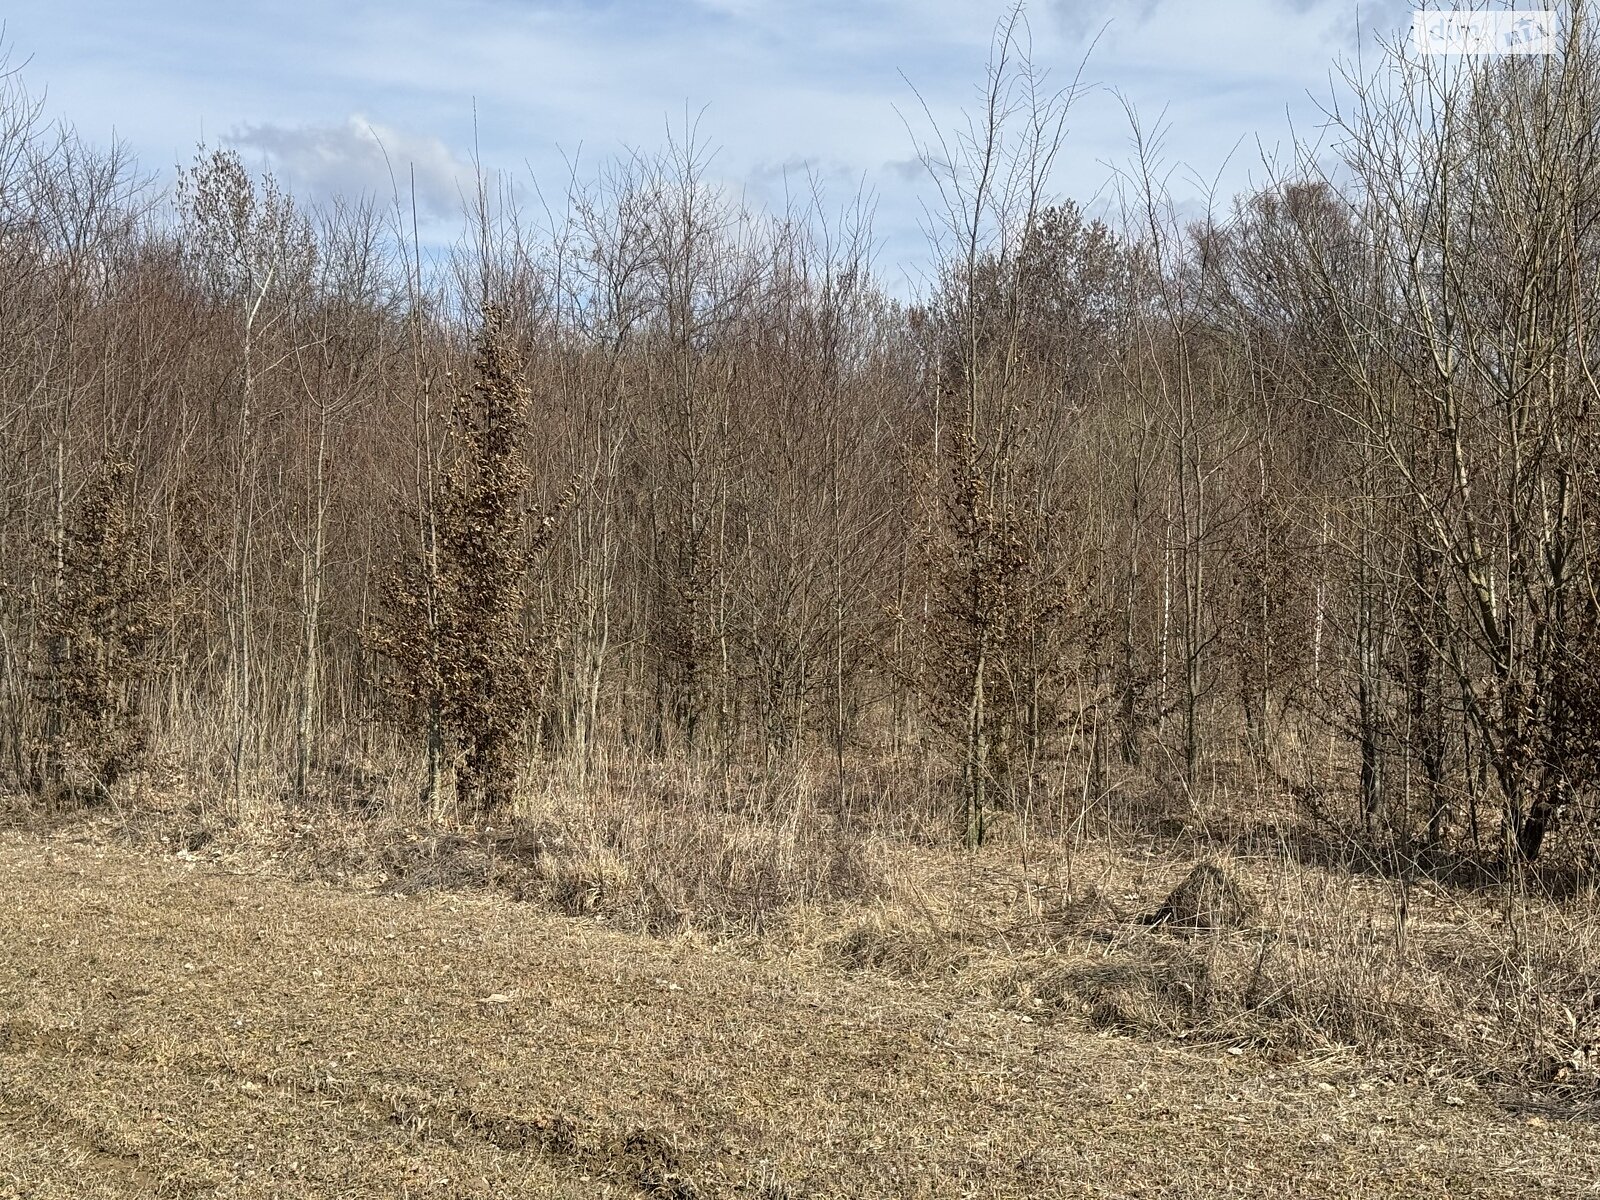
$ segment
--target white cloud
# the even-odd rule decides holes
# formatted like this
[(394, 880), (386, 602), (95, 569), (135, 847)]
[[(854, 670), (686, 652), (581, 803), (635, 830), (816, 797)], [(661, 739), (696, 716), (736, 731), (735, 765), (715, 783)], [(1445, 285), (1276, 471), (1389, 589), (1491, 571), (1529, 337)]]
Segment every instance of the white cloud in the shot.
[[(453, 224), (475, 158), (526, 183), (529, 171), (558, 208), (575, 158), (580, 176), (629, 147), (650, 155), (698, 119), (697, 148), (716, 151), (710, 175), (731, 193), (776, 204), (816, 179), (841, 203), (863, 185), (874, 198), (885, 272), (923, 267), (927, 248), (918, 226), (937, 195), (913, 155), (933, 124), (950, 130), (976, 102), (994, 28), (1008, 0), (697, 0), (677, 6), (647, 0), (357, 0), (334, 6), (286, 0), (263, 11), (237, 5), (204, 22), (194, 21), (189, 0), (151, 0), (135, 6), (104, 0), (12, 0), (7, 26), (19, 58), (39, 52), (28, 82), (50, 92), (52, 110), (96, 135), (113, 126), (154, 167), (185, 159), (196, 141), (232, 129), (234, 145), (266, 160), (294, 191), (319, 196), (355, 190), (391, 196), (391, 165), (404, 190), (414, 163), (419, 205), (441, 232)], [(1090, 204), (1130, 153), (1125, 98), (1149, 126), (1165, 118), (1167, 162), (1193, 168), (1174, 175), (1175, 200), (1197, 198), (1230, 153), (1235, 157), (1219, 182), (1223, 200), (1260, 172), (1255, 135), (1269, 147), (1286, 142), (1291, 112), (1302, 133), (1314, 130), (1335, 59), (1354, 52), (1357, 13), (1368, 30), (1409, 21), (1407, 0), (1031, 0), (1027, 12), (1035, 59), (1057, 87), (1070, 84), (1091, 38), (1110, 22), (1085, 68), (1084, 81), (1104, 85), (1075, 106), (1055, 183), (1062, 195)], [(382, 114), (379, 127), (351, 112)]]
[(233, 146), (258, 153), (294, 193), (319, 199), (337, 196), (373, 195), (385, 201), (397, 194), (406, 199), (414, 184), (417, 206), (424, 215), (441, 219), (460, 212), (462, 194), (470, 193), (474, 173), (470, 165), (462, 161), (437, 137), (412, 134), (354, 115), (341, 124), (292, 126), (266, 123), (241, 126), (225, 139)]

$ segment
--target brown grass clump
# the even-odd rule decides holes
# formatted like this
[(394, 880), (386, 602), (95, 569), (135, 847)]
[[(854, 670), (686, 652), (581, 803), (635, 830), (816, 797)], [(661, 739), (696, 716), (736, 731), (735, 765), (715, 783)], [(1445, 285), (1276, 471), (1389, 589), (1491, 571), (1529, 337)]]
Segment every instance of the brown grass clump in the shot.
[(910, 921), (898, 914), (880, 911), (852, 922), (822, 944), (822, 961), (847, 970), (876, 970), (911, 980), (929, 980), (953, 976), (965, 967), (970, 957), (959, 935)]
[(1206, 863), (1195, 867), (1167, 896), (1149, 920), (1150, 924), (1184, 930), (1214, 930), (1239, 927), (1249, 923), (1255, 908), (1235, 879), (1214, 864)]

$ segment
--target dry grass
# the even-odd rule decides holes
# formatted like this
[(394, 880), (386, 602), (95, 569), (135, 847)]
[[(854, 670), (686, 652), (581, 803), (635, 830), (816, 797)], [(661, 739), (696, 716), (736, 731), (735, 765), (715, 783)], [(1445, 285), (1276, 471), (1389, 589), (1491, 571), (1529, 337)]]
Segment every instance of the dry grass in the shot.
[[(420, 817), (396, 818), (405, 808), (394, 795), (356, 789), (315, 807), (264, 806), (243, 823), (178, 788), (142, 796), (95, 822), (102, 832), (136, 844), (289, 875), (405, 894), (435, 889), (493, 891), (570, 916), (601, 918), (621, 928), (663, 936), (690, 930), (719, 938), (760, 934), (780, 913), (837, 900), (866, 901), (883, 896), (882, 851), (892, 835), (819, 805), (808, 779), (792, 776), (780, 785), (713, 790), (681, 772), (629, 770), (610, 780), (544, 790), (524, 796), (515, 823), (496, 829), (465, 829)], [(374, 776), (402, 795), (409, 789), (376, 772)]]
[[(935, 812), (879, 796), (854, 812), (818, 801), (825, 789), (800, 774), (777, 786), (708, 787), (684, 772), (631, 770), (576, 788), (554, 786), (526, 797), (518, 823), (500, 830), (454, 830), (437, 823), (362, 815), (398, 808), (393, 795), (294, 812), (269, 807), (243, 826), (174, 793), (152, 796), (98, 822), (98, 833), (229, 867), (400, 895), (437, 890), (499, 894), (558, 913), (660, 937), (688, 934), (748, 953), (950, 987), (962, 994), (1039, 1021), (1082, 1016), (1098, 1027), (1183, 1042), (1253, 1047), (1284, 1058), (1345, 1048), (1402, 1076), (1435, 1073), (1494, 1086), (1516, 1086), (1586, 1108), (1600, 1098), (1600, 907), (1589, 892), (1559, 900), (1509, 888), (1453, 888), (1309, 862), (1291, 839), (1231, 830), (1223, 837), (1188, 824), (1160, 837), (1133, 823), (1090, 840), (1029, 836), (1022, 825), (976, 855), (935, 843)], [(1249, 920), (1214, 930), (1142, 923), (1194, 866), (1217, 862), (1242, 887)]]
[(1600, 1171), (1600, 1132), (1592, 1125), (1510, 1115), (1458, 1081), (1378, 1079), (1345, 1055), (1278, 1063), (1255, 1049), (1237, 1055), (1133, 1041), (1064, 1017), (1054, 1026), (993, 1007), (953, 978), (917, 984), (808, 964), (800, 953), (761, 962), (688, 936), (650, 940), (483, 895), (429, 891), (406, 897), (302, 885), (79, 841), (8, 835), (0, 850), (0, 892), (12, 918), (1, 929), (0, 1192), (18, 1196), (970, 1196), (1003, 1197), (1346, 1195), (1426, 1196), (1585, 1195)]
[[(797, 921), (796, 941), (822, 962), (845, 968), (868, 967), (918, 981), (938, 980), (1036, 1020), (1083, 1017), (1097, 1027), (1173, 1040), (1251, 1048), (1286, 1062), (1308, 1053), (1348, 1050), (1394, 1078), (1449, 1077), (1531, 1091), (1571, 1107), (1600, 1110), (1600, 909), (1591, 895), (1554, 900), (1502, 892), (1461, 892), (1430, 883), (1409, 883), (1402, 917), (1398, 884), (1279, 857), (1242, 858), (1215, 851), (1202, 860), (1107, 843), (1071, 852), (1048, 845), (991, 847), (976, 857), (907, 854), (887, 872), (889, 897), (864, 915), (842, 907)], [(1253, 919), (1239, 928), (1200, 930), (1148, 923), (1166, 895), (1197, 862), (1219, 862), (1252, 899)]]
[[(491, 1180), (488, 1192), (682, 1195), (789, 1195), (1212, 1195), (1277, 1191), (1308, 1164), (1304, 1147), (1374, 1105), (1410, 1133), (1401, 1195), (1497, 1195), (1509, 1165), (1561, 1193), (1561, 1165), (1523, 1156), (1495, 1164), (1520, 1122), (1600, 1112), (1600, 907), (1589, 893), (1557, 900), (1507, 888), (1455, 889), (1310, 861), (1292, 839), (1130, 821), (1089, 838), (1045, 837), (1018, 823), (976, 855), (938, 844), (935, 812), (880, 798), (840, 810), (809, 779), (713, 790), (684, 775), (634, 773), (531, 795), (514, 826), (482, 831), (376, 815), (399, 808), (394, 796), (362, 800), (374, 783), (309, 811), (263, 806), (244, 824), (172, 791), (94, 818), (62, 817), (39, 848), (36, 813), (10, 853), (26, 865), (13, 905), (29, 913), (33, 978), (78, 997), (104, 988), (104, 964), (125, 972), (170, 905), (200, 896), (182, 935), (188, 962), (210, 954), (234, 980), (257, 945), (275, 944), (279, 976), (250, 969), (222, 992), (231, 1011), (294, 999), (292, 955), (320, 921), (384, 928), (351, 935), (326, 955), (343, 972), (356, 954), (362, 990), (290, 1018), (272, 1052), (242, 1077), (279, 1099), (287, 1140), (256, 1156), (275, 1190), (177, 1180), (172, 1194), (294, 1194), (276, 1162), (320, 1161), (297, 1106), (354, 1124), (326, 1136), (361, 1143), (339, 1162), (390, 1183), (440, 1155), (439, 1178)], [(152, 1148), (103, 1134), (115, 1103), (85, 1126), (48, 1086), (52, 1073), (101, 1072), (105, 1048), (34, 1019), (7, 1027), (13, 1054), (38, 1057), (27, 1101), (0, 1108), (0, 1161), (50, 1195), (57, 1154), (142, 1195)], [(121, 903), (89, 957), (47, 965), (54, 890), (103, 906), (103, 880), (80, 857), (150, 893), (142, 909)], [(309, 1047), (344, 1020), (358, 1060), (387, 1063), (348, 1103), (309, 1075), (267, 1076), (298, 1022)], [(241, 1050), (230, 1041), (139, 1101), (224, 1138), (237, 1099), (212, 1077)], [(1218, 928), (1149, 923), (1178, 882), (1199, 864), (1215, 864), (1239, 888)], [(1253, 1128), (1242, 1170), (1208, 1151), (1180, 1168), (1159, 1156), (1192, 1153), (1178, 1132), (1225, 1097), (1230, 1123)], [(444, 1046), (474, 1047), (480, 1019), (511, 1036), (535, 993), (574, 1020), (529, 1027), (458, 1087)], [(409, 1091), (401, 1064), (420, 1033), (405, 1023), (456, 992), (466, 970), (473, 1002), (426, 1033), (441, 1057)], [(1131, 1177), (1085, 1172), (1086, 1142), (1141, 1146)], [(156, 1085), (129, 1081), (156, 1059), (112, 1052), (102, 1068), (131, 1096)], [(1379, 1176), (1336, 1156), (1327, 1176), (1351, 1195)], [(393, 1194), (340, 1175), (301, 1194)], [(519, 1180), (467, 1163), (491, 1151), (519, 1156)], [(417, 1134), (398, 1148), (370, 1142), (374, 1118)], [(1079, 1109), (1084, 1071), (1100, 1079), (1088, 1128)], [(576, 1020), (591, 1001), (631, 1028)], [(136, 995), (171, 1006), (170, 984), (148, 981)], [(371, 1002), (391, 1016), (373, 1027), (354, 1009)], [(249, 936), (230, 925), (236, 912), (261, 913)], [(566, 1091), (516, 1089), (552, 1073)], [(599, 945), (616, 968), (581, 963)], [(676, 1004), (679, 987), (695, 994), (692, 1017)], [(1587, 1122), (1562, 1134), (1588, 1147)], [(734, 1039), (713, 1053), (693, 1039)], [(418, 963), (413, 942), (439, 951)]]

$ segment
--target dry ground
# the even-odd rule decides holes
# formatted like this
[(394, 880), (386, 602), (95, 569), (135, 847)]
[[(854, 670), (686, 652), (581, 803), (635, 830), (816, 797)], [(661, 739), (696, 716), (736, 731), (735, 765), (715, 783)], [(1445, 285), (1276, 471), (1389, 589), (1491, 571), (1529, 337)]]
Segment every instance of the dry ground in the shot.
[(1506, 1110), (1461, 1082), (1386, 1083), (1341, 1056), (1277, 1064), (1253, 1051), (1193, 1050), (1099, 1032), (1074, 1018), (1040, 1023), (937, 984), (752, 957), (687, 938), (652, 940), (490, 897), (433, 892), (401, 898), (259, 878), (92, 843), (5, 834), (0, 851), (0, 1145), (0, 1195), (30, 1197), (169, 1196), (1039, 1196), (1600, 1196), (1600, 1126)]

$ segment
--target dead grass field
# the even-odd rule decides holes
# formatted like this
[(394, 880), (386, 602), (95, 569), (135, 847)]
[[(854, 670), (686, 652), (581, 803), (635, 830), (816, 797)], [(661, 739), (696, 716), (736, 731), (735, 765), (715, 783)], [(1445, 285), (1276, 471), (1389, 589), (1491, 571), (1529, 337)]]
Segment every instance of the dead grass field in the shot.
[(876, 1196), (1081, 1197), (1085, 1196), (1600, 1196), (1600, 1126), (1505, 1108), (1461, 1078), (1381, 1073), (1346, 1052), (1282, 1056), (1262, 1049), (1184, 1046), (1125, 1036), (1064, 1013), (1037, 1020), (952, 976), (838, 967), (801, 950), (761, 954), (691, 935), (652, 939), (486, 894), (432, 891), (401, 897), (254, 876), (78, 839), (7, 833), (0, 845), (0, 1007), (0, 1195), (23, 1197)]

